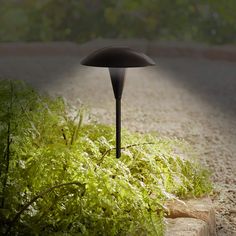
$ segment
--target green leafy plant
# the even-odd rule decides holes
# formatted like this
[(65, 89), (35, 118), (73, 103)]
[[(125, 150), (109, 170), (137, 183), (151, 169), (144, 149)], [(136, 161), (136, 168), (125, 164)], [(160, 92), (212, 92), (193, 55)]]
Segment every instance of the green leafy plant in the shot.
[(120, 159), (115, 158), (115, 143), (114, 128), (109, 126), (90, 123), (82, 124), (83, 114), (82, 109), (77, 109), (67, 103), (61, 98), (52, 98), (38, 93), (21, 81), (0, 80), (0, 87), (0, 219), (0, 233), (6, 235), (163, 235), (164, 229), (163, 219), (164, 213), (164, 202), (169, 199), (204, 195), (211, 190), (208, 173), (195, 162), (183, 156), (186, 151), (185, 145), (178, 140), (156, 137), (149, 134), (143, 135), (123, 130), (122, 155)]

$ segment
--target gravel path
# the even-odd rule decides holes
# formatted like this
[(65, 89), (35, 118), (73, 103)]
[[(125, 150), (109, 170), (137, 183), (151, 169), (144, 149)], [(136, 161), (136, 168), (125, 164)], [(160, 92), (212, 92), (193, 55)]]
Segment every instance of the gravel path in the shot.
[[(132, 130), (144, 132), (154, 131), (166, 136), (173, 136), (187, 140), (193, 147), (203, 164), (208, 166), (212, 172), (215, 185), (215, 191), (212, 197), (216, 209), (217, 219), (217, 229), (218, 235), (236, 235), (236, 124), (236, 63), (230, 62), (185, 58), (173, 58), (163, 57), (157, 59), (157, 66), (141, 69), (128, 69), (122, 103), (122, 125)], [(28, 81), (36, 87), (53, 94), (59, 94), (64, 96), (75, 104), (80, 103), (79, 99), (90, 107), (92, 114), (96, 114), (100, 122), (113, 124), (115, 119), (114, 99), (108, 71), (104, 69), (91, 68), (78, 66), (80, 59), (73, 57), (58, 57), (0, 57), (0, 76)]]

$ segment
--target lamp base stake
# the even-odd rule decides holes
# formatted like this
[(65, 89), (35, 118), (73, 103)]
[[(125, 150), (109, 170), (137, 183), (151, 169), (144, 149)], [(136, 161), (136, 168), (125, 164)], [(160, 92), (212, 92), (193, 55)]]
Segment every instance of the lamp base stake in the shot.
[(121, 154), (121, 99), (116, 99), (116, 158), (120, 158)]

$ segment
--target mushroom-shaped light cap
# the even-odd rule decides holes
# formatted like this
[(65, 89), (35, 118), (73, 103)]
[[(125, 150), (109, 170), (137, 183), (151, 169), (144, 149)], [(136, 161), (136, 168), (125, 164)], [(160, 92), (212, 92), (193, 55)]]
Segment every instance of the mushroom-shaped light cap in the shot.
[(106, 47), (95, 51), (82, 60), (81, 63), (82, 65), (100, 67), (122, 68), (133, 67), (143, 67), (153, 65), (155, 65), (155, 62), (145, 54), (135, 51), (127, 47)]

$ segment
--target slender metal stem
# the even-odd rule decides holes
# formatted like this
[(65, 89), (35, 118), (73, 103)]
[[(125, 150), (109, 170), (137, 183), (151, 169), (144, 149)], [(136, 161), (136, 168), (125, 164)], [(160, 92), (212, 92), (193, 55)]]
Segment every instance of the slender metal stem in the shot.
[(119, 158), (121, 155), (121, 99), (117, 98), (119, 99), (116, 99), (116, 158)]
[(110, 75), (115, 98), (116, 100), (116, 158), (120, 158), (121, 154), (121, 99), (124, 85), (125, 77), (125, 68), (109, 68)]

